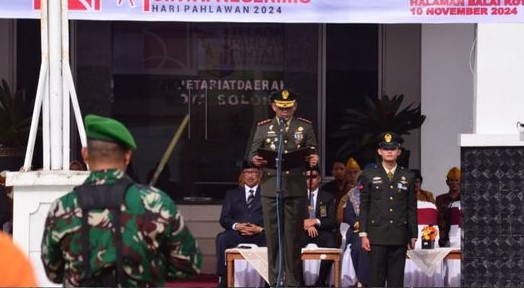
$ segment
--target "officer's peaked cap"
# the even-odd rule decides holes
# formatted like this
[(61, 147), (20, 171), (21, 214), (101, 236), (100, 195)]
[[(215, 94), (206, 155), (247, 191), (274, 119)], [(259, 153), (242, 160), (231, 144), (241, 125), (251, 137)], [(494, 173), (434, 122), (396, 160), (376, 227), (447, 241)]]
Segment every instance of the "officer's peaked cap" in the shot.
[(284, 89), (277, 91), (273, 92), (270, 96), (270, 101), (278, 107), (281, 108), (288, 108), (293, 107), (298, 97), (298, 95), (294, 92), (288, 89)]
[(393, 132), (385, 132), (380, 135), (379, 140), (379, 146), (380, 148), (389, 149), (393, 149), (399, 147), (403, 143), (403, 139), (397, 134)]

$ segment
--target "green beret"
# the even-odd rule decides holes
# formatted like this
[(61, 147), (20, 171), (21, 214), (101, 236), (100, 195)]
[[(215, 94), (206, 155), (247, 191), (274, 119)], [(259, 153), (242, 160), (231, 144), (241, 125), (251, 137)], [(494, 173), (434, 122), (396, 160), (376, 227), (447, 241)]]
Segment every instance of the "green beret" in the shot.
[(119, 143), (132, 150), (136, 150), (136, 144), (134, 139), (132, 135), (128, 129), (120, 122), (114, 119), (104, 117), (96, 115), (90, 114), (85, 117), (86, 135), (89, 140), (99, 140), (103, 141)]

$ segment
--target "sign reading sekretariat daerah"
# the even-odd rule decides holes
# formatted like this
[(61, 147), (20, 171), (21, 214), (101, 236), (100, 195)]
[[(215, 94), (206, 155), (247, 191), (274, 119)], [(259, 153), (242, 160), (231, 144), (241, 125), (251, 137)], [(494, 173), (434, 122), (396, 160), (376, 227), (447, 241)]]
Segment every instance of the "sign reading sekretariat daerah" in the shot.
[[(211, 22), (253, 22), (276, 23), (483, 23), (498, 22), (519, 23), (524, 22), (524, 0), (69, 0), (70, 19), (112, 20)], [(0, 18), (39, 18), (40, 0), (0, 0)]]

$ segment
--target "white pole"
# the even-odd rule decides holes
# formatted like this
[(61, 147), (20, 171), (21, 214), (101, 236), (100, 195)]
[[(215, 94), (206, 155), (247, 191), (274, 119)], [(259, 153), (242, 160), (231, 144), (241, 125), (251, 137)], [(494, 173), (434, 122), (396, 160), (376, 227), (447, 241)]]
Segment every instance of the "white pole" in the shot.
[(62, 59), (61, 30), (61, 1), (49, 0), (49, 59), (50, 71), (49, 82), (50, 92), (49, 96), (50, 128), (50, 150), (51, 170), (59, 170), (63, 168), (62, 163), (62, 150), (63, 146), (62, 137), (62, 114), (63, 110), (62, 103), (63, 101), (61, 59)]
[[(70, 154), (70, 109), (72, 105), (82, 147), (88, 146), (83, 122), (69, 62), (69, 28), (67, 16), (68, 0), (55, 1), (43, 0), (41, 4), (41, 49), (42, 59), (36, 96), (27, 148), (24, 162), (23, 171), (30, 171), (38, 128), (39, 117), (42, 111), (43, 157), (43, 170), (51, 170), (69, 170)], [(68, 101), (71, 96), (71, 103)]]
[[(49, 92), (49, 24), (49, 16), (48, 1), (44, 0), (41, 3), (41, 29), (42, 33), (41, 38), (42, 62), (46, 62), (46, 69), (45, 78), (41, 77), (39, 81), (43, 81), (42, 90), (42, 130), (43, 152), (43, 170), (50, 170), (50, 161), (51, 155), (50, 146), (50, 131)], [(34, 114), (32, 118), (36, 118)]]
[(63, 93), (62, 104), (63, 112), (62, 127), (63, 125), (62, 134), (62, 166), (63, 170), (69, 170), (70, 154), (70, 103), (69, 101), (70, 89), (68, 89), (67, 77), (64, 77), (69, 66), (69, 30), (67, 14), (68, 8), (68, 0), (61, 0), (61, 24), (62, 46), (62, 85)]
[[(82, 147), (87, 147), (87, 140), (84, 126), (80, 108), (71, 70), (70, 64), (69, 53), (69, 30), (67, 14), (68, 8), (68, 0), (62, 0), (63, 17), (62, 21), (64, 22), (63, 29), (63, 35), (64, 33), (63, 41), (68, 43), (63, 45), (63, 56), (64, 54), (63, 63), (63, 71), (64, 83), (66, 83), (67, 91), (71, 98), (71, 103), (81, 143)], [(67, 138), (64, 132), (64, 137), (67, 141), (67, 146), (63, 145), (68, 149), (63, 149), (68, 151), (70, 142), (69, 123), (70, 123), (68, 118), (67, 124), (68, 129), (66, 130), (67, 134)], [(69, 119), (69, 104), (67, 113)], [(69, 99), (63, 99), (68, 103), (69, 103)]]
[(87, 147), (87, 139), (84, 125), (78, 101), (78, 99), (74, 85), (72, 74), (71, 72), (71, 68), (69, 64), (67, 64), (67, 68), (64, 72), (64, 76), (67, 83), (69, 91), (70, 91), (71, 101), (79, 135), (81, 142), (82, 147)]
[[(48, 10), (46, 1), (42, 1), (40, 10), (41, 18), (41, 64), (37, 89), (33, 111), (29, 137), (22, 171), (30, 171), (34, 152), (34, 148), (38, 129), (38, 123), (43, 101), (48, 95), (48, 87), (46, 84), (48, 80), (48, 37), (47, 14)], [(44, 160), (49, 159), (48, 154), (46, 158), (45, 147), (44, 149)]]
[(34, 152), (34, 148), (38, 129), (38, 123), (42, 106), (42, 102), (47, 90), (48, 70), (48, 65), (47, 61), (42, 61), (40, 70), (39, 79), (35, 101), (33, 110), (32, 119), (29, 137), (28, 144), (27, 143), (25, 158), (23, 167), (22, 171), (30, 171)]

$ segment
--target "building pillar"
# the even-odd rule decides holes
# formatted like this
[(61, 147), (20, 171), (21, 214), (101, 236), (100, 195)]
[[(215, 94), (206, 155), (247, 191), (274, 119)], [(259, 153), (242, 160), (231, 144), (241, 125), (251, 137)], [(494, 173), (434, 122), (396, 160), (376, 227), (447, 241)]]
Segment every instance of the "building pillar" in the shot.
[(524, 122), (524, 39), (524, 24), (478, 24), (477, 33), (477, 66), (475, 120), (475, 134), (512, 134), (517, 133), (516, 122)]
[(524, 222), (522, 218), (524, 203), (524, 141), (520, 140), (517, 122), (524, 122), (524, 64), (524, 24), (477, 24), (476, 78), (475, 82), (476, 96), (474, 108), (474, 134), (461, 134), (461, 164), (462, 170), (461, 189), (461, 205), (464, 212), (462, 246), (465, 253), (462, 263), (462, 286), (512, 286), (521, 284), (520, 272), (524, 269), (522, 254), (517, 252), (524, 250), (524, 244), (521, 240), (524, 232)]
[(460, 155), (459, 134), (473, 132), (474, 76), (473, 68), (475, 59), (473, 54), (475, 46), (475, 24), (423, 24), (421, 34), (421, 93), (422, 113), (427, 116), (426, 120), (421, 129), (421, 171), (424, 178), (423, 188), (431, 191), (436, 195), (446, 193), (448, 188), (445, 182), (448, 170), (454, 166), (460, 166)]

